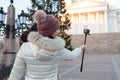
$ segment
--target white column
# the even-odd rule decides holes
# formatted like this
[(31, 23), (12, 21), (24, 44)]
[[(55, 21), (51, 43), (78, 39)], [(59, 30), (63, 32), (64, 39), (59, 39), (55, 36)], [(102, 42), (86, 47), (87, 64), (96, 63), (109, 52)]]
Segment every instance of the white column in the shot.
[(92, 17), (91, 13), (88, 13), (87, 16), (87, 28), (90, 29), (90, 32), (93, 33), (95, 32), (94, 27), (92, 24), (91, 19), (92, 21)]
[(75, 19), (72, 13), (71, 17), (72, 21), (71, 27), (72, 29), (71, 30), (71, 34), (74, 34), (75, 32)]
[(96, 12), (96, 25), (97, 33), (99, 33), (99, 12)]
[(90, 19), (91, 21), (91, 16), (89, 12), (87, 15), (87, 26), (89, 27), (86, 27), (90, 29), (91, 27), (91, 23)]
[(117, 13), (115, 11), (115, 32), (118, 32), (118, 28), (117, 19)]
[(117, 19), (116, 17), (117, 22), (116, 20), (117, 24), (117, 27), (116, 25), (117, 31), (118, 32), (120, 32), (120, 22), (119, 24), (120, 20), (120, 13), (116, 14)]
[(82, 17), (80, 12), (79, 17), (79, 27), (78, 25), (79, 29), (78, 32), (79, 30), (79, 34), (83, 33), (83, 29), (82, 22), (81, 23), (82, 19), (81, 17)]
[(75, 16), (75, 20), (74, 21), (75, 25), (74, 29), (75, 29), (74, 33), (77, 34), (78, 34), (79, 26), (79, 15), (77, 13)]
[(108, 23), (107, 19), (108, 21), (108, 16), (107, 11), (104, 11), (104, 20), (105, 28), (104, 28), (106, 33), (107, 31), (108, 33)]

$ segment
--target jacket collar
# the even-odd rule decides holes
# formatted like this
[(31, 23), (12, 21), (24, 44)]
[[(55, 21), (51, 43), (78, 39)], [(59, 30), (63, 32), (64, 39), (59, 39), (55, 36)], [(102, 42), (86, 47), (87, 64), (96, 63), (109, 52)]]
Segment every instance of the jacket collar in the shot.
[(65, 44), (64, 40), (59, 37), (54, 38), (56, 39), (51, 39), (47, 37), (43, 37), (42, 35), (37, 32), (30, 32), (28, 36), (28, 41), (39, 47), (39, 48), (48, 50), (53, 51), (60, 50), (64, 48)]

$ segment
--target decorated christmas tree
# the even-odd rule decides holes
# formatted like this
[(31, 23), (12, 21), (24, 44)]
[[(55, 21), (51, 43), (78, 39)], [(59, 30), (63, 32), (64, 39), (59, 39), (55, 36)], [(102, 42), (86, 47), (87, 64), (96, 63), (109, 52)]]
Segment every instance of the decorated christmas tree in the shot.
[(64, 39), (66, 43), (65, 47), (70, 50), (73, 50), (73, 48), (71, 44), (71, 35), (67, 34), (66, 31), (67, 30), (71, 29), (70, 28), (70, 23), (71, 25), (69, 18), (69, 14), (66, 13), (66, 8), (65, 10), (66, 5), (65, 7), (65, 1), (63, 0), (31, 0), (31, 6), (32, 7), (28, 8), (29, 14), (30, 12), (29, 19), (31, 21), (33, 21), (33, 15), (36, 10), (41, 10), (39, 9), (43, 10), (48, 14), (54, 15), (55, 17), (59, 19), (60, 23), (60, 31), (59, 36), (63, 38)]

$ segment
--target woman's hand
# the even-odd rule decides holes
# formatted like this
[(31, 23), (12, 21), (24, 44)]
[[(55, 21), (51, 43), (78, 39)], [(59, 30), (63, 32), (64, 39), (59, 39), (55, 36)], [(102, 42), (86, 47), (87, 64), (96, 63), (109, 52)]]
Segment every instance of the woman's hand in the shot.
[(86, 50), (86, 45), (83, 45), (80, 47), (82, 51)]

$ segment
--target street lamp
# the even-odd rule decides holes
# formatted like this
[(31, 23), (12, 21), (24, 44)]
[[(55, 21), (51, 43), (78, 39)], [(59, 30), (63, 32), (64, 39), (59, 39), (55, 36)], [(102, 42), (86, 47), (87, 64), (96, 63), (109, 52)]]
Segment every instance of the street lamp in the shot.
[(0, 23), (3, 23), (5, 19), (6, 14), (3, 10), (3, 7), (1, 7), (0, 10)]
[[(24, 13), (23, 9), (20, 14), (19, 16), (18, 14), (18, 20), (16, 20), (16, 24), (18, 24), (14, 26), (16, 26), (14, 30), (12, 31), (16, 33), (12, 34), (15, 35), (17, 34), (19, 35), (25, 30), (23, 29), (27, 29), (27, 24), (26, 23), (28, 15), (27, 13)], [(5, 33), (3, 34), (7, 34), (9, 31), (8, 32), (8, 27), (4, 26), (7, 24), (4, 23), (6, 15), (7, 14), (3, 11), (3, 7), (1, 7), (0, 10), (0, 31), (4, 32), (2, 33), (1, 34)]]
[(16, 28), (18, 36), (19, 35), (25, 30), (23, 29), (25, 29), (29, 28), (27, 26), (26, 20), (27, 22), (28, 14), (26, 13), (24, 13), (23, 9), (20, 14), (19, 16), (18, 14), (18, 20), (16, 20), (17, 27)]
[(18, 15), (18, 18), (20, 22), (20, 25), (25, 25), (26, 23), (26, 19), (27, 21), (28, 14), (24, 13), (24, 11), (22, 10), (20, 15)]
[[(5, 31), (3, 30), (5, 26), (5, 22), (4, 24), (6, 14), (3, 10), (3, 7), (1, 7), (0, 10), (0, 31)], [(0, 34), (1, 34), (1, 33), (0, 32)]]

